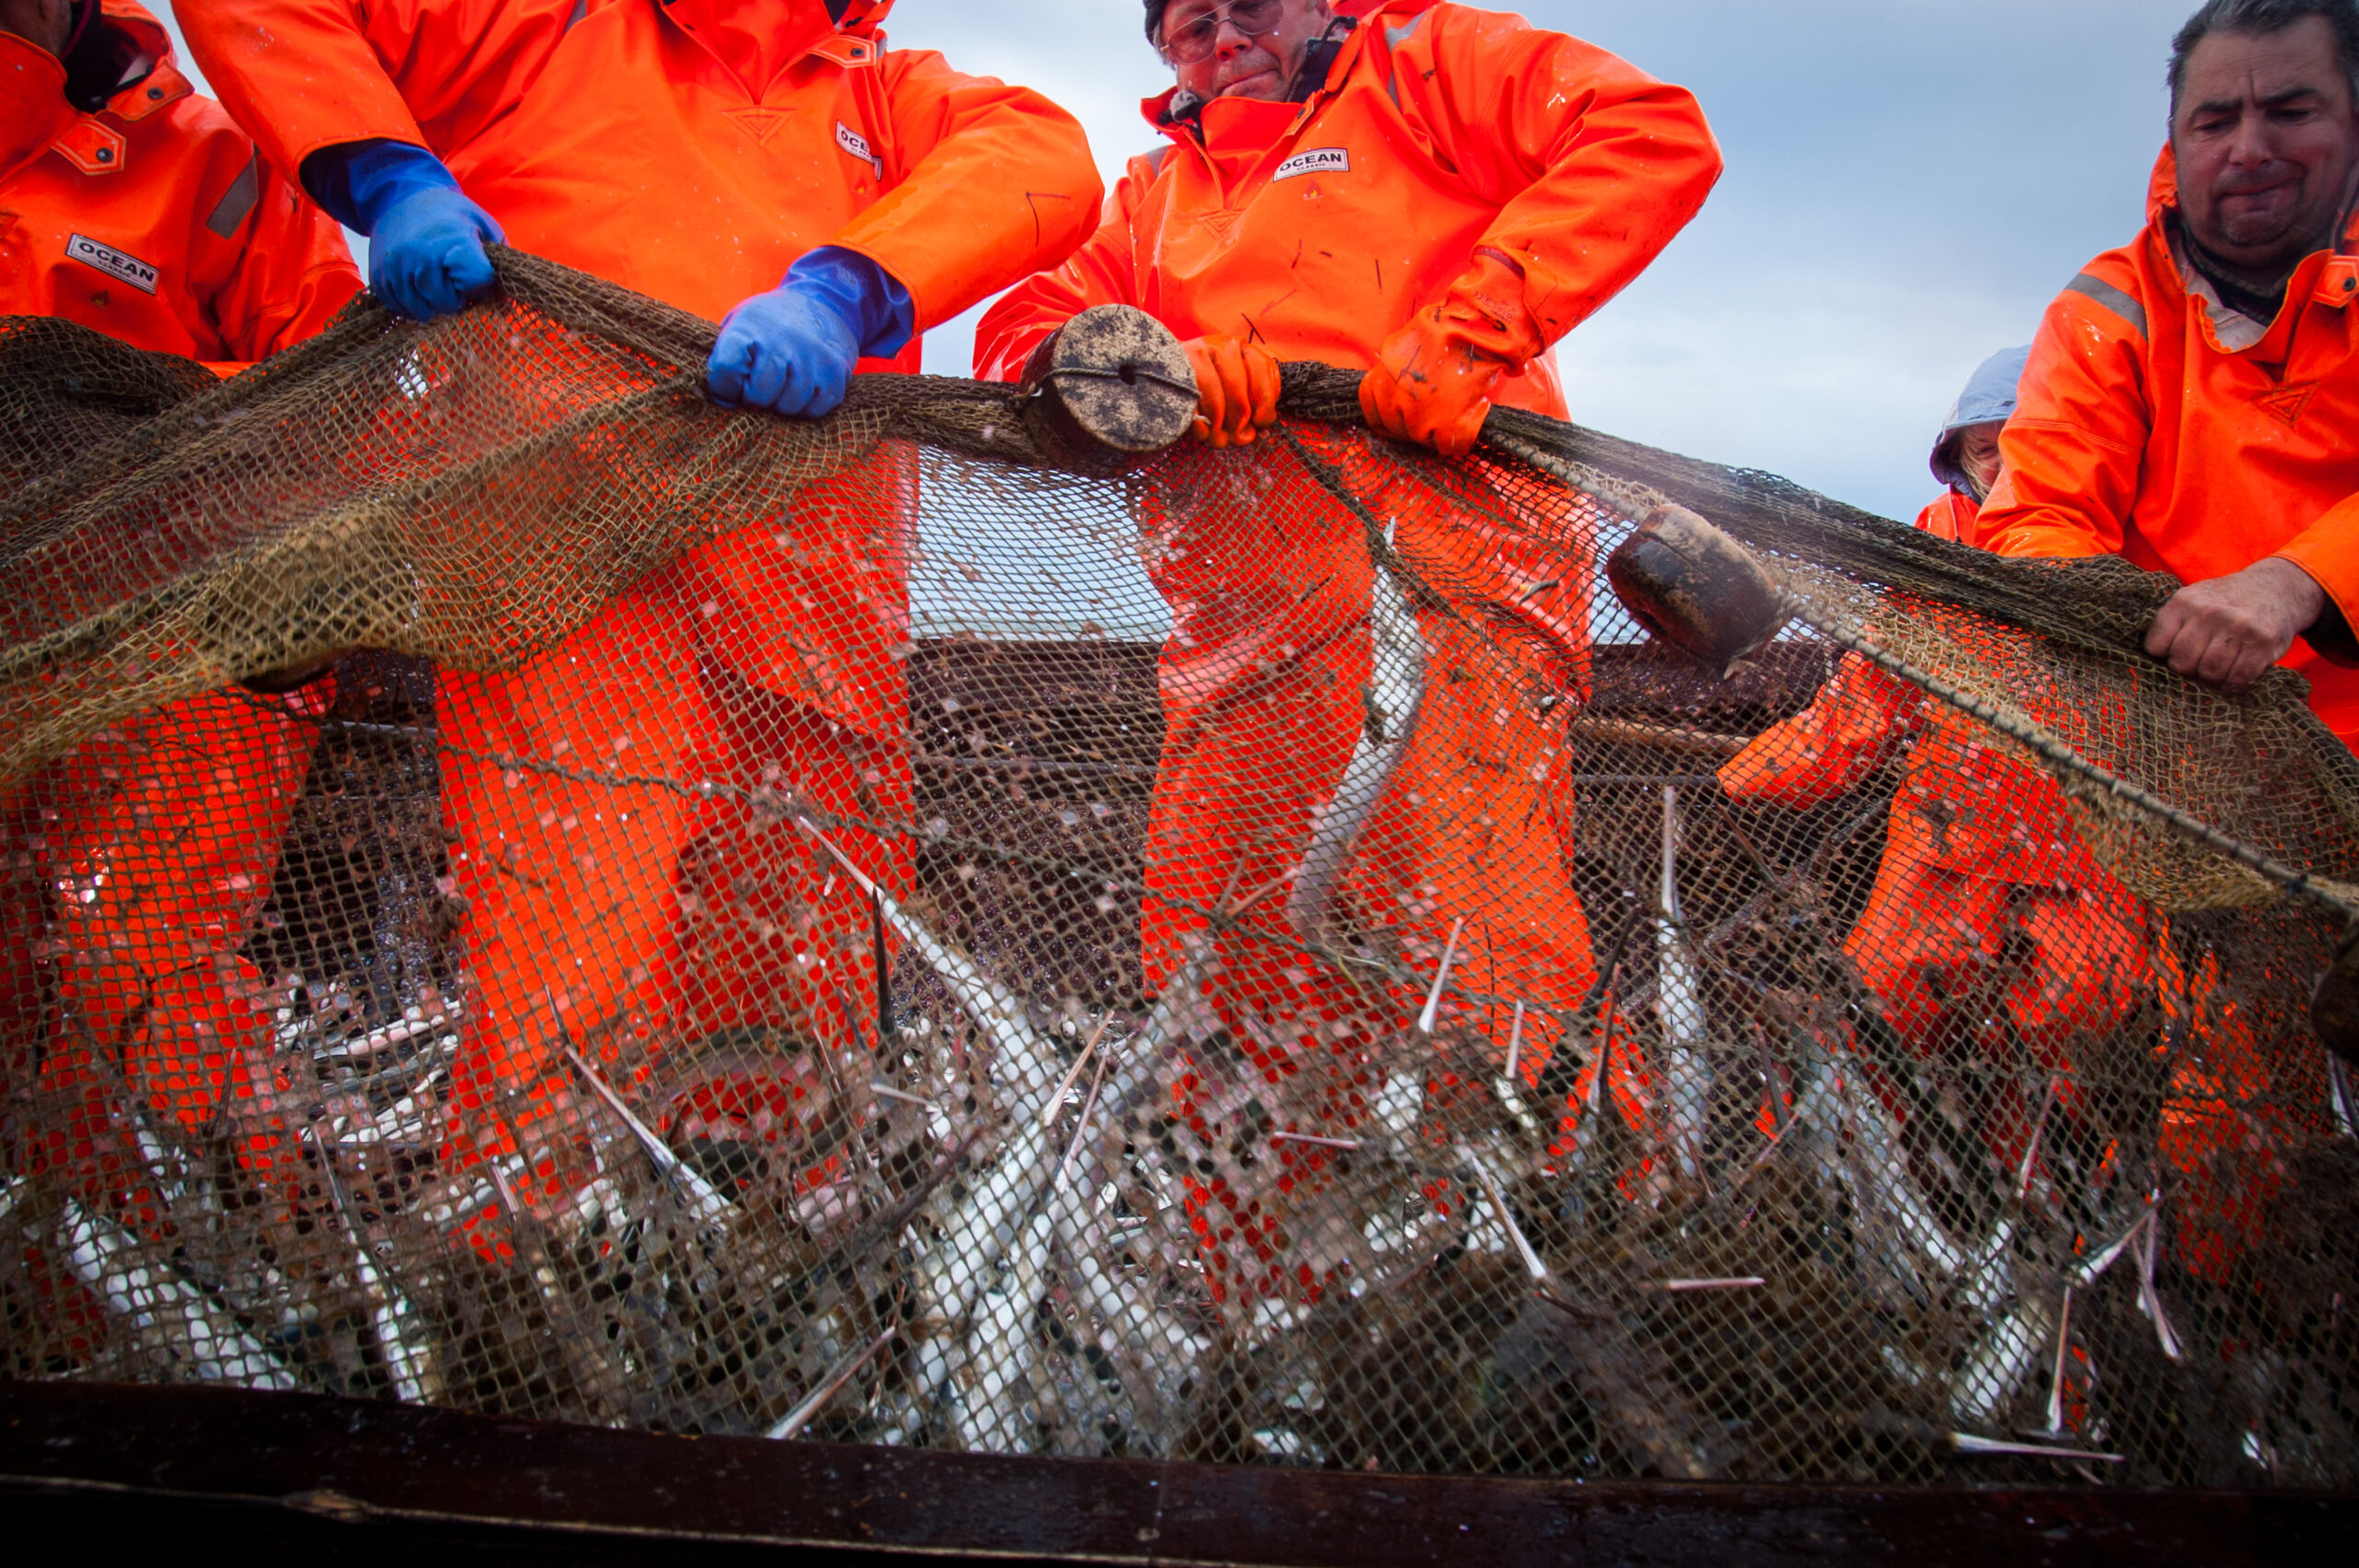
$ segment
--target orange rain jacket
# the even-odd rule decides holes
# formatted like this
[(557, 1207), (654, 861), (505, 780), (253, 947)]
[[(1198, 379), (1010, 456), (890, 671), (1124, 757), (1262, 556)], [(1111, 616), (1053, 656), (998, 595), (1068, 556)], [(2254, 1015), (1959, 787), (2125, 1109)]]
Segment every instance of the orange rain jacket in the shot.
[[(1388, 338), (1489, 250), (1521, 269), (1529, 309), (1552, 345), (1622, 289), (1695, 215), (1718, 175), (1720, 157), (1694, 98), (1595, 48), (1504, 15), (1423, 0), (1337, 5), (1357, 20), (1319, 90), (1301, 105), (1218, 99), (1202, 106), (1201, 127), (1166, 121), (1170, 92), (1143, 106), (1168, 145), (1131, 161), (1097, 232), (1065, 265), (1019, 285), (987, 313), (977, 333), (977, 373), (1012, 380), (1038, 343), (1081, 310), (1110, 301), (1144, 308), (1182, 338), (1228, 333), (1289, 358), (1368, 369)], [(1175, 613), (1159, 671), (1168, 732), (1151, 816), (1142, 943), (1150, 985), (1168, 982), (1210, 908), (1250, 903), (1222, 946), (1215, 1000), (1264, 1072), (1341, 1071), (1278, 1043), (1323, 1029), (1339, 1055), (1388, 1021), (1357, 1017), (1366, 1001), (1309, 979), (1285, 906), (1319, 809), (1334, 792), (1366, 720), (1372, 580), (1365, 532), (1298, 474), (1263, 537), (1202, 537), (1175, 484), (1170, 515), (1148, 517), (1151, 572)], [(1531, 1003), (1523, 1061), (1534, 1078), (1592, 977), (1585, 919), (1568, 876), (1572, 802), (1567, 749), (1542, 719), (1556, 697), (1586, 698), (1592, 516), (1540, 514), (1468, 464), (1468, 508), (1403, 509), (1393, 541), (1409, 569), (1451, 602), (1454, 614), (1417, 609), (1428, 667), (1415, 732), (1365, 829), (1344, 892), (1364, 923), (1403, 931), (1411, 965), (1432, 972), (1459, 914), (1470, 915), (1450, 971), (1463, 989), (1497, 1000), (1444, 1014), (1505, 1047), (1512, 1001)], [(1267, 1242), (1270, 1216), (1213, 1189), (1194, 1195), (1218, 1290), (1251, 1294), (1305, 1287)], [(1561, 416), (1566, 408), (1551, 355), (1503, 380), (1497, 401)], [(1304, 435), (1324, 461), (1381, 484), (1386, 445)], [(1367, 1106), (1345, 1087), (1313, 1132), (1347, 1135)], [(1320, 1153), (1289, 1145), (1287, 1159), (1317, 1167)], [(1552, 809), (1529, 809), (1536, 781)]]
[[(933, 52), (888, 49), (879, 27), (893, 0), (849, 0), (839, 22), (816, 0), (210, 0), (183, 7), (189, 43), (229, 105), (287, 168), (329, 146), (378, 137), (429, 148), (519, 246), (716, 320), (745, 298), (776, 287), (793, 260), (818, 244), (839, 245), (868, 256), (910, 291), (920, 333), (1069, 252), (1092, 219), (1103, 191), (1082, 133), (1070, 117), (1034, 91), (955, 72)], [(915, 338), (892, 363), (914, 371), (921, 351)]]
[[(1500, 253), (1523, 273), (1527, 305), (1551, 345), (1626, 287), (1699, 209), (1722, 168), (1718, 148), (1693, 97), (1581, 41), (1532, 28), (1516, 17), (1426, 0), (1343, 0), (1334, 11), (1359, 18), (1320, 90), (1302, 105), (1219, 99), (1202, 106), (1202, 130), (1164, 121), (1176, 89), (1142, 105), (1168, 145), (1132, 159), (1099, 228), (1063, 267), (1027, 281), (992, 308), (977, 331), (977, 374), (1014, 380), (1035, 344), (1080, 310), (1112, 301), (1143, 308), (1183, 339), (1217, 332), (1261, 345), (1278, 356), (1365, 369), (1416, 310), (1440, 298), (1482, 248)], [(1562, 417), (1566, 409), (1552, 353), (1504, 379), (1495, 401)]]
[(1947, 489), (1920, 511), (1914, 525), (1920, 530), (1948, 540), (1971, 545), (1977, 544), (1979, 506), (1971, 496), (1954, 489)]
[(0, 314), (49, 315), (72, 320), (137, 346), (211, 362), (251, 362), (317, 332), (359, 288), (341, 232), (256, 147), (218, 105), (192, 92), (161, 25), (132, 0), (104, 0), (101, 23), (132, 39), (155, 65), (93, 114), (78, 111), (65, 99), (65, 69), (56, 58), (15, 35), (0, 33)]
[[(259, 975), (241, 953), (269, 895), (282, 841), (309, 766), (315, 719), (334, 691), (325, 682), (285, 698), (212, 693), (117, 725), (46, 770), (13, 802), (6, 928), (9, 1033), (19, 1041), (45, 1035), (44, 1089), (79, 1100), (84, 1109), (53, 1124), (37, 1157), (75, 1169), (85, 1199), (122, 1201), (145, 1187), (144, 1162), (123, 1146), (114, 1071), (155, 1116), (194, 1129), (211, 1121), (226, 1095), (251, 1098), (269, 1023)], [(0, 313), (65, 317), (138, 347), (207, 360), (224, 373), (318, 333), (361, 286), (338, 228), (275, 169), (216, 103), (193, 94), (161, 25), (131, 0), (105, 0), (100, 21), (149, 65), (93, 113), (68, 103), (65, 65), (18, 37), (0, 33)], [(43, 1018), (36, 950), (45, 935), (54, 983)]]
[[(425, 146), (518, 245), (716, 320), (821, 243), (859, 251), (908, 287), (921, 332), (1066, 253), (1086, 232), (1103, 191), (1078, 125), (1035, 92), (951, 71), (937, 53), (888, 50), (878, 28), (891, 0), (851, 0), (835, 20), (821, 0), (249, 0), (187, 6), (183, 24), (206, 72), (288, 167), (319, 149), (370, 137)], [(846, 878), (795, 835), (693, 805), (672, 790), (595, 787), (455, 759), (444, 770), (474, 979), (459, 1065), (461, 1152), (514, 1145), (484, 1102), (520, 1086), (541, 1106), (563, 1098), (555, 1048), (569, 1039), (613, 1057), (620, 1034), (698, 1038), (726, 1028), (778, 1025), (848, 1045), (849, 1020), (874, 1017), (866, 907)], [(794, 528), (751, 527), (721, 538), (626, 594), (559, 647), (511, 675), (445, 678), (440, 719), (454, 755), (550, 758), (647, 777), (739, 779), (741, 802), (782, 774), (819, 810), (890, 823), (910, 816), (905, 691), (896, 652), (907, 638), (906, 538), (868, 536), (857, 519), (913, 515), (911, 479), (861, 472), (799, 497)], [(845, 844), (888, 887), (910, 875), (905, 839)], [(694, 889), (761, 885), (758, 907)], [(888, 367), (914, 370), (921, 350), (915, 337)]]
[(2005, 471), (1981, 514), (1982, 542), (2000, 555), (2063, 557), (2114, 554), (2190, 582), (2228, 575), (2271, 555), (2294, 562), (2320, 583), (2344, 625), (2297, 643), (2281, 662), (2309, 679), (2313, 710), (2346, 744), (2359, 742), (2359, 216), (2337, 251), (2313, 253), (2295, 269), (2276, 322), (2258, 324), (2221, 305), (2207, 283), (2175, 254), (2176, 164), (2166, 148), (2152, 179), (2147, 228), (2132, 244), (2095, 259), (2049, 306), (2023, 381), (2022, 402), (2001, 438)]

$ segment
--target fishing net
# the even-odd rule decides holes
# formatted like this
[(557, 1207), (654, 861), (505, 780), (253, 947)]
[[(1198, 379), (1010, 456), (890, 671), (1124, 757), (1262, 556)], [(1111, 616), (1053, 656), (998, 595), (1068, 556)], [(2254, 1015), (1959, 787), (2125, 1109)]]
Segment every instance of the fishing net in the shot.
[[(2341, 925), (2248, 867), (2265, 856), (2336, 890), (2359, 878), (2359, 771), (2281, 673), (2233, 701), (2177, 680), (2135, 649), (2168, 584), (2119, 565), (2000, 562), (1794, 488), (1507, 413), (1459, 465), (1371, 437), (1343, 373), (1290, 366), (1281, 425), (1250, 446), (1113, 461), (1066, 447), (1012, 387), (874, 377), (821, 422), (721, 411), (699, 395), (710, 325), (547, 263), (503, 252), (498, 298), (426, 328), (358, 305), (324, 335), (228, 383), (53, 322), (0, 322), (1, 776), (6, 793), (0, 1055), (7, 1171), (0, 1296), (11, 1376), (246, 1384), (696, 1433), (1403, 1470), (1927, 1482), (2359, 1485), (2359, 1162), (2346, 1089), (2305, 1014)], [(1602, 587), (1602, 562), (1665, 498), (1701, 511), (1778, 568), (1806, 616), (1729, 671), (1651, 642)], [(2169, 826), (2156, 798), (2247, 848), (2242, 860)], [(1857, 649), (1937, 676), (1933, 697)]]

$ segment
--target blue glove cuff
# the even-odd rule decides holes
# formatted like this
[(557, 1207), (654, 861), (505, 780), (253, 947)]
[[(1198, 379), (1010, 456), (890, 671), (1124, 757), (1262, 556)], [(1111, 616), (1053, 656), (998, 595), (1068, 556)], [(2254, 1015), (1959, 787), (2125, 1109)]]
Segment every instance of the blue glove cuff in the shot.
[(405, 143), (380, 139), (341, 144), (321, 149), (304, 159), (301, 169), (302, 185), (323, 209), (343, 225), (371, 236), (386, 213), (399, 202), (423, 189), (439, 188), (459, 193), (459, 183), (439, 158), (426, 149)]
[(825, 304), (851, 329), (865, 357), (883, 358), (897, 355), (914, 336), (914, 303), (908, 290), (874, 261), (851, 250), (822, 245), (793, 262), (781, 287), (813, 302)]

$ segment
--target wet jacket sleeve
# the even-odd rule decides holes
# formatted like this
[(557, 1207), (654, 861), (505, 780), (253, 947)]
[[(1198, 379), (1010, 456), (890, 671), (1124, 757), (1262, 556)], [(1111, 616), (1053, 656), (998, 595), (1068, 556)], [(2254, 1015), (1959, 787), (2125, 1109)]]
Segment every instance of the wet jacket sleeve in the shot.
[(2001, 435), (2003, 472), (1981, 512), (1977, 532), (1981, 547), (2010, 556), (2077, 557), (2119, 553), (2135, 497), (2152, 420), (2145, 388), (2142, 328), (2098, 296), (2130, 310), (2137, 279), (2125, 267), (2113, 275), (2084, 274), (2048, 309), (2021, 382), (2020, 404)]
[(209, 305), (219, 337), (238, 361), (256, 361), (319, 333), (363, 285), (339, 227), (264, 159), (248, 166), (259, 187), (242, 234), (232, 236), (241, 248), (238, 268)]
[(919, 332), (938, 324), (1022, 277), (1062, 262), (1088, 233), (1104, 191), (1079, 123), (1037, 92), (953, 71), (933, 52), (895, 52), (886, 56), (896, 155), (904, 171), (890, 192), (853, 219), (831, 242), (868, 257), (906, 287), (914, 300)]
[(1141, 157), (1116, 183), (1098, 228), (1061, 265), (1025, 279), (992, 306), (978, 325), (974, 353), (974, 375), (984, 380), (1015, 380), (1036, 346), (1074, 315), (1101, 304), (1137, 304), (1133, 216), (1140, 195), (1156, 176), (1153, 159)]
[[(2143, 333), (2140, 324), (2104, 300), (2135, 310), (2135, 275), (2100, 262), (2080, 276), (2048, 309), (2021, 382), (2021, 402), (2001, 436), (2004, 472), (1978, 519), (1978, 542), (1999, 555), (2072, 558), (2121, 552), (2137, 492), (2152, 420), (2145, 382)], [(2359, 663), (2359, 644), (2350, 634), (2359, 624), (2359, 495), (2343, 497), (2273, 555), (2300, 566), (2318, 581), (2336, 608), (2307, 639), (2320, 655), (2339, 663)]]
[(1847, 653), (1811, 707), (1761, 733), (1717, 772), (1722, 789), (1733, 799), (1764, 802), (1796, 810), (1806, 809), (1857, 787), (1886, 762), (1902, 741), (1919, 729), (1924, 703), (1920, 693), (1855, 655)]
[(2318, 582), (2333, 607), (2306, 637), (2315, 651), (2327, 660), (2344, 666), (2359, 666), (2359, 495), (2353, 495), (2330, 507), (2319, 520), (2273, 554), (2300, 567)]
[(1392, 88), (1405, 113), (1474, 190), (1503, 204), (1478, 245), (1499, 252), (1523, 272), (1527, 307), (1552, 345), (1630, 283), (1696, 213), (1723, 169), (1719, 149), (1692, 93), (1653, 78), (1605, 51), (1499, 13), (1443, 5), (1392, 46)]
[(442, 157), (471, 140), (515, 101), (560, 41), (576, 0), (182, 0), (176, 11), (192, 53), (224, 104), (281, 169), (300, 171), (303, 158), (323, 147), (375, 137), (423, 146)]

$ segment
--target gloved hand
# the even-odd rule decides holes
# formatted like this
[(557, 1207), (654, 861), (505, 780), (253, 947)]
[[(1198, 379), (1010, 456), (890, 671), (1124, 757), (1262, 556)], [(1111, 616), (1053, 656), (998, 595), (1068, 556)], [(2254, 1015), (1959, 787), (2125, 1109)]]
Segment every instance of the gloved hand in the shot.
[(1518, 368), (1545, 351), (1545, 343), (1523, 299), (1521, 274), (1503, 257), (1485, 250), (1437, 304), (1423, 309), (1384, 345), (1377, 365), (1363, 379), (1359, 393), (1363, 414), (1372, 428), (1394, 438), (1422, 442), (1452, 459), (1465, 456), (1479, 438), (1496, 384), (1510, 368)]
[(794, 262), (780, 287), (743, 301), (725, 317), (707, 367), (708, 394), (720, 404), (768, 409), (780, 414), (818, 417), (842, 404), (857, 359), (895, 355), (907, 344), (914, 329), (914, 304), (906, 288), (871, 260), (854, 252), (831, 246), (816, 249)]
[(1192, 433), (1217, 448), (1251, 443), (1259, 430), (1276, 422), (1280, 376), (1277, 361), (1264, 350), (1225, 334), (1208, 334), (1187, 341), (1183, 345), (1199, 390), (1200, 404)]
[(407, 144), (380, 140), (336, 146), (304, 159), (303, 184), (331, 215), (369, 237), (370, 287), (380, 299), (399, 313), (422, 322), (453, 314), (491, 289), (495, 277), (483, 244), (504, 240), (504, 232), (487, 212), (462, 193), (453, 176), (432, 153)]

